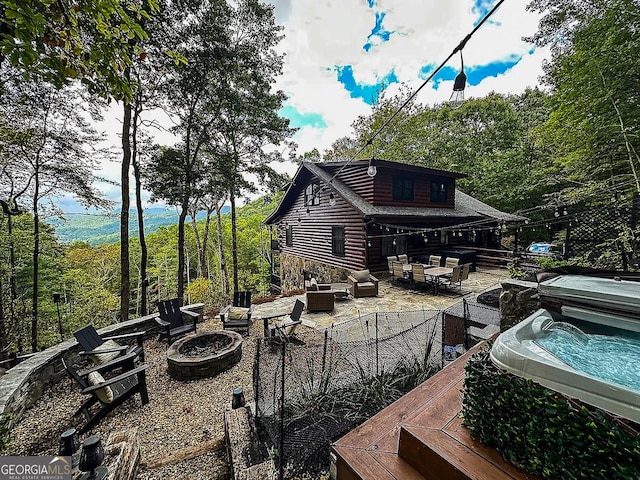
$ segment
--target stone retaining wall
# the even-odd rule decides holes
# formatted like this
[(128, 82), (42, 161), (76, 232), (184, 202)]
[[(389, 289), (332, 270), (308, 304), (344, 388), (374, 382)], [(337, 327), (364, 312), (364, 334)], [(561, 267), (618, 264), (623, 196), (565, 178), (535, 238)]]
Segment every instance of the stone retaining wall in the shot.
[(304, 288), (303, 274), (303, 270), (314, 273), (319, 283), (346, 283), (350, 270), (343, 268), (330, 265), (320, 262), (306, 259), (293, 255), (284, 253), (280, 255), (280, 270), (282, 291), (285, 292)]
[(500, 306), (501, 320), (500, 331), (503, 332), (520, 322), (540, 308), (540, 304), (536, 282), (525, 281), (513, 279), (509, 279), (502, 282), (502, 286), (503, 290), (500, 296)]
[[(79, 352), (79, 346), (74, 337), (36, 354), (7, 371), (0, 379), (0, 417), (5, 417), (6, 424), (10, 427), (18, 421), (25, 410), (34, 404), (44, 391), (62, 379), (66, 374), (61, 361), (63, 357), (68, 364), (76, 364), (80, 361)], [(154, 319), (158, 314), (154, 314), (108, 326), (98, 330), (101, 336), (106, 336), (122, 334), (146, 330), (149, 336), (158, 332), (158, 325)], [(187, 306), (189, 310), (202, 314), (205, 305), (200, 303)]]

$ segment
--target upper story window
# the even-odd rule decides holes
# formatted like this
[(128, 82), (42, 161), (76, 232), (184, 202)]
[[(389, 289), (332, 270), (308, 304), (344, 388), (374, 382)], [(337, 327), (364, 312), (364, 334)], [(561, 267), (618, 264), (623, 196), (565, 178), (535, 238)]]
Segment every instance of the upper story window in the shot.
[(345, 256), (345, 231), (344, 226), (332, 226), (332, 251), (333, 255), (340, 256)]
[(308, 185), (305, 190), (305, 205), (307, 206), (320, 204), (320, 197), (318, 193), (320, 188), (319, 184), (314, 182)]
[(392, 196), (393, 200), (408, 201), (414, 201), (414, 183), (413, 178), (410, 177), (394, 176), (393, 179)]
[(436, 182), (431, 182), (430, 195), (430, 201), (433, 203), (446, 203), (448, 198), (447, 193), (447, 185), (443, 182)]
[(293, 236), (292, 225), (287, 225), (286, 228), (286, 246), (293, 246)]

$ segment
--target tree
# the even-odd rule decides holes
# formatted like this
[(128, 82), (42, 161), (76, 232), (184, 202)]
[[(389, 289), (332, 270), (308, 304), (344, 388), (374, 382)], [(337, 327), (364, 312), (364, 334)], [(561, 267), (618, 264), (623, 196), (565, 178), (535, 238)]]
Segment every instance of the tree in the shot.
[(282, 57), (274, 50), (281, 38), (280, 32), (282, 28), (275, 24), (274, 7), (255, 0), (241, 0), (235, 4), (229, 28), (230, 45), (233, 62), (226, 65), (225, 75), (220, 84), (218, 113), (211, 121), (212, 134), (207, 146), (215, 160), (215, 167), (224, 178), (231, 206), (233, 279), (234, 290), (238, 290), (238, 256), (236, 200), (242, 193), (256, 191), (256, 187), (248, 178), (254, 176), (264, 183), (278, 184), (282, 179), (268, 164), (282, 159), (278, 152), (267, 153), (264, 149), (267, 145), (278, 145), (294, 132), (289, 126), (289, 121), (279, 116), (278, 112), (282, 106), (285, 96), (282, 91), (272, 92), (272, 85), (282, 69)]
[(22, 83), (8, 86), (2, 98), (5, 116), (0, 118), (5, 125), (3, 132), (11, 132), (2, 138), (3, 163), (3, 174), (11, 180), (11, 201), (16, 202), (29, 195), (31, 212), (33, 219), (33, 261), (31, 319), (31, 344), (33, 352), (38, 350), (38, 321), (40, 229), (41, 200), (57, 195), (62, 191), (70, 193), (87, 205), (106, 205), (91, 185), (96, 162), (94, 153), (91, 149), (100, 138), (83, 117), (77, 92), (58, 90), (49, 85), (38, 83)]

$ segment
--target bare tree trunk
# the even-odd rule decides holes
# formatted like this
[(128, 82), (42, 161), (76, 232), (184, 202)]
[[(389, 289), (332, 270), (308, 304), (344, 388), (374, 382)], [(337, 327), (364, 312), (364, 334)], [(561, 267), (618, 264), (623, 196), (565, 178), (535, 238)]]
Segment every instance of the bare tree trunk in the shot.
[(33, 268), (32, 291), (31, 327), (31, 342), (32, 352), (38, 352), (38, 305), (39, 273), (39, 218), (38, 211), (39, 181), (38, 168), (34, 176), (34, 189), (32, 211), (34, 220)]
[(223, 238), (222, 224), (221, 217), (221, 207), (219, 203), (216, 203), (215, 207), (217, 220), (218, 249), (218, 253), (220, 261), (220, 267), (222, 276), (223, 290), (226, 298), (230, 298), (229, 284), (228, 277), (228, 271), (226, 265), (226, 260), (224, 251)]
[[(121, 195), (122, 203), (120, 223), (120, 264), (121, 268), (120, 279), (120, 322), (128, 320), (130, 297), (129, 251), (129, 211), (130, 207), (129, 188), (129, 172), (131, 160), (131, 152), (130, 137), (132, 108), (130, 103), (124, 103), (124, 115), (122, 131), (122, 141), (123, 157), (121, 171)], [(127, 79), (129, 79), (129, 68), (126, 72)]]
[(189, 213), (196, 243), (196, 246), (199, 254), (198, 271), (198, 277), (203, 278), (204, 276), (203, 272), (204, 272), (206, 268), (203, 264), (202, 245), (197, 225), (196, 217), (197, 213), (197, 208), (198, 207), (194, 206)]
[(236, 222), (235, 194), (231, 188), (230, 202), (231, 206), (231, 222), (232, 244), (232, 251), (233, 273), (233, 283), (234, 291), (239, 291), (238, 272), (237, 240)]
[(138, 101), (134, 112), (133, 123), (132, 143), (133, 147), (132, 152), (132, 160), (135, 182), (136, 202), (139, 237), (139, 241), (141, 249), (140, 272), (140, 294), (141, 316), (149, 314), (147, 302), (148, 290), (149, 282), (147, 278), (147, 268), (148, 254), (144, 229), (144, 221), (141, 191), (141, 175), (137, 145), (137, 128), (140, 112), (140, 106)]
[(185, 263), (185, 254), (184, 250), (185, 240), (185, 223), (188, 210), (188, 203), (183, 203), (179, 217), (178, 232), (178, 268), (177, 297), (180, 305), (183, 305), (184, 297), (184, 285)]
[(209, 273), (207, 257), (208, 241), (210, 229), (211, 215), (214, 210), (210, 205), (206, 207), (206, 217), (204, 230), (203, 235), (202, 244), (202, 248), (200, 254), (200, 260), (202, 271), (202, 276), (205, 278), (209, 278)]

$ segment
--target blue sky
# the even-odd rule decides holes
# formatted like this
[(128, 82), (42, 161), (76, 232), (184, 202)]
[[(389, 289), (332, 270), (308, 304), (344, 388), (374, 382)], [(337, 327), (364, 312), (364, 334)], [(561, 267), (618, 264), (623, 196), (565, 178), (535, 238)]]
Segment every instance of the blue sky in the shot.
[[(412, 89), (417, 88), (496, 4), (497, 0), (406, 0), (400, 2), (387, 0), (330, 0), (323, 2), (308, 0), (270, 0), (276, 7), (277, 21), (285, 27), (282, 52), (286, 54), (284, 74), (278, 85), (290, 97), (280, 113), (301, 129), (294, 139), (299, 142), (299, 154), (317, 147), (322, 153), (335, 139), (351, 134), (351, 123), (360, 115), (367, 115), (383, 89), (392, 94), (404, 84)], [(522, 37), (533, 34), (537, 27), (538, 18), (525, 11), (526, 2), (504, 2), (492, 18), (483, 25), (469, 41), (463, 51), (467, 86), (464, 97), (483, 96), (490, 92), (517, 93), (528, 87), (537, 86), (543, 60), (548, 54), (522, 41)], [(421, 103), (434, 104), (449, 100), (454, 79), (460, 70), (460, 57), (457, 53), (416, 98)]]

